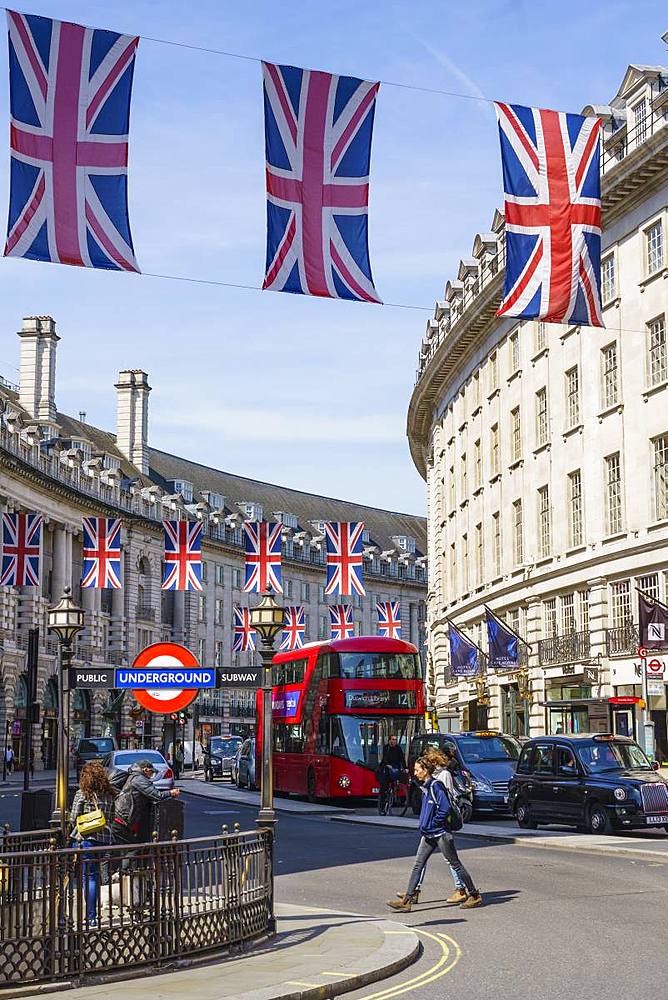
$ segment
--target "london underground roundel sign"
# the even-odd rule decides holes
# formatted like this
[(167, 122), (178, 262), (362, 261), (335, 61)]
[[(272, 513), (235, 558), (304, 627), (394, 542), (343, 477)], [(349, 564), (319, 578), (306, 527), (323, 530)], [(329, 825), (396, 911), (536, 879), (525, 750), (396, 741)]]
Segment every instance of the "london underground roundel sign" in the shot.
[(117, 687), (129, 688), (140, 705), (156, 714), (166, 714), (181, 710), (193, 702), (198, 695), (200, 687), (212, 686), (209, 675), (213, 674), (215, 685), (215, 671), (201, 668), (192, 652), (181, 644), (165, 642), (148, 645), (137, 656), (132, 667), (124, 671), (117, 670)]

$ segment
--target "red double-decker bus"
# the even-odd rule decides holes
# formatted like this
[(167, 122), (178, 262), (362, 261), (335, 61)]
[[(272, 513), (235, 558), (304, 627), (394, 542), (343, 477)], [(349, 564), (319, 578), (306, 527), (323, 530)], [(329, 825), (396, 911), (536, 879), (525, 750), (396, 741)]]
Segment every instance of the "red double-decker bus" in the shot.
[[(424, 713), (424, 693), (420, 659), (416, 647), (406, 642), (374, 636), (309, 644), (294, 652), (277, 653), (274, 659), (274, 685), (272, 695), (273, 734), (273, 769), (275, 790), (305, 795), (310, 799), (375, 795), (379, 791), (376, 771), (390, 735), (396, 735), (405, 753)], [(262, 702), (259, 690), (257, 721), (257, 774), (261, 774)]]

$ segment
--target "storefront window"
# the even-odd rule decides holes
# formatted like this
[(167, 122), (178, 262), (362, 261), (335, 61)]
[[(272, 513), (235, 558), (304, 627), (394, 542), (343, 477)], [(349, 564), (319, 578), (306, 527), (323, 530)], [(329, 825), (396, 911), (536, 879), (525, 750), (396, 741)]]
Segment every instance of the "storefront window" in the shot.
[(528, 729), (528, 716), (527, 703), (519, 698), (518, 686), (514, 684), (501, 687), (503, 727), (504, 732), (517, 736), (527, 735)]

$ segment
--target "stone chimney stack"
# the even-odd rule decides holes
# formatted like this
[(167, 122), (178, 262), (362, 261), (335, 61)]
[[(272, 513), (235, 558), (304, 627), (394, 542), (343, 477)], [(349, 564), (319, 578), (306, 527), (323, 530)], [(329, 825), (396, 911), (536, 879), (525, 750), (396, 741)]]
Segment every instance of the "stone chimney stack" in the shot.
[(55, 330), (55, 322), (50, 316), (24, 318), (19, 336), (21, 341), (20, 352), (20, 380), (19, 401), (35, 421), (55, 427), (56, 417), (55, 387), (56, 371), (56, 350), (59, 339)]
[(117, 446), (130, 462), (144, 474), (149, 474), (148, 426), (148, 396), (151, 388), (148, 384), (148, 376), (143, 370), (126, 370), (119, 372), (119, 380), (115, 387), (117, 391)]

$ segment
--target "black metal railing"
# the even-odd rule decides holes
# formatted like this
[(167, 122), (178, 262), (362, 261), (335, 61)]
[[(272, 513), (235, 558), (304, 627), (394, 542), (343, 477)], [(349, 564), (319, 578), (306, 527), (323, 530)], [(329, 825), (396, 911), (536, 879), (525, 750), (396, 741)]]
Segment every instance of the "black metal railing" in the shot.
[(619, 627), (606, 629), (606, 649), (608, 657), (627, 655), (636, 653), (639, 645), (639, 632), (635, 625), (629, 624)]
[(588, 631), (570, 633), (563, 636), (556, 636), (546, 639), (540, 640), (538, 644), (539, 661), (541, 665), (572, 662), (590, 658), (590, 635)]
[(267, 831), (239, 832), (213, 837), (125, 846), (58, 849), (54, 844), (0, 852), (0, 986), (68, 979), (79, 980), (135, 966), (158, 966), (165, 962), (232, 946), (267, 933), (273, 924), (272, 837)]

